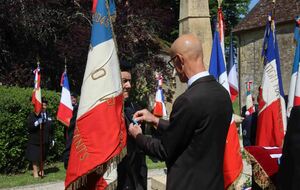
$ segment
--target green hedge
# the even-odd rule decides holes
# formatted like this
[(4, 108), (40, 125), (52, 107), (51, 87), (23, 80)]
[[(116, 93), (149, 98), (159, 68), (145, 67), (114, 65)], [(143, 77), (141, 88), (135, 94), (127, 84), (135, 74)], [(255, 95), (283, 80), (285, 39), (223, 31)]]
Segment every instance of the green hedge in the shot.
[[(26, 124), (28, 115), (33, 111), (33, 107), (30, 101), (30, 99), (32, 92), (32, 88), (22, 88), (14, 87), (0, 86), (0, 172), (5, 174), (10, 173), (18, 173), (22, 172), (28, 168), (29, 164), (25, 157), (25, 153), (28, 136), (27, 128)], [(49, 151), (47, 160), (50, 162), (62, 161), (62, 155), (65, 145), (65, 141), (63, 135), (64, 126), (59, 121), (55, 120), (53, 125), (55, 128), (55, 145)], [(46, 97), (48, 101), (48, 111), (51, 115), (53, 119), (56, 119), (56, 113), (60, 98), (60, 94), (53, 91), (42, 90), (42, 96)]]

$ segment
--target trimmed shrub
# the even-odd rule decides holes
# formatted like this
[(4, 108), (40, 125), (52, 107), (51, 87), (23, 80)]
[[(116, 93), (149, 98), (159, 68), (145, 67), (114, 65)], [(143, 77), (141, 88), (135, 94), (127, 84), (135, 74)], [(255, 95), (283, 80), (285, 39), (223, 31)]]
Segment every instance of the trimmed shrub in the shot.
[[(28, 115), (33, 111), (33, 107), (31, 103), (32, 88), (24, 88), (14, 87), (0, 86), (0, 172), (5, 174), (12, 173), (20, 173), (27, 169), (30, 163), (25, 159), (25, 152), (28, 139), (27, 120)], [(50, 148), (47, 161), (52, 162), (61, 161), (63, 152), (65, 147), (65, 142), (63, 132), (65, 126), (56, 120), (56, 113), (60, 98), (60, 94), (56, 92), (42, 89), (42, 96), (46, 97), (48, 101), (48, 105), (47, 109), (49, 113), (54, 121), (53, 127), (55, 127), (55, 136), (54, 134), (55, 145)]]

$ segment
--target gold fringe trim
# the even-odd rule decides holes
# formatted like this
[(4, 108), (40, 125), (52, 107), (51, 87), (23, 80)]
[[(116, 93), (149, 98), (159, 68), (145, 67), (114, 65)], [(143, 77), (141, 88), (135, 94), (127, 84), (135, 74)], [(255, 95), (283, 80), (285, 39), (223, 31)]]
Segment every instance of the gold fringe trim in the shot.
[(245, 148), (245, 153), (247, 161), (253, 167), (252, 169), (252, 173), (254, 181), (263, 189), (276, 189), (275, 185), (273, 183), (270, 178), (265, 171), (264, 171), (262, 167), (254, 157), (255, 156), (251, 155)]
[[(105, 163), (96, 167), (88, 172), (82, 176), (81, 176), (74, 181), (67, 187), (66, 186), (65, 190), (76, 190), (87, 184), (87, 178), (88, 174), (95, 172), (100, 176), (104, 176), (102, 175), (106, 172), (110, 173), (113, 169), (117, 167), (118, 163), (126, 156), (127, 152), (127, 148), (125, 146), (119, 154), (109, 160)], [(114, 187), (114, 183), (116, 183), (116, 181), (114, 181), (111, 188)], [(110, 187), (110, 186), (111, 185), (107, 186)]]
[(113, 190), (117, 189), (117, 179), (112, 182), (113, 183), (108, 184), (108, 186), (104, 189), (107, 190)]
[(232, 184), (228, 186), (227, 190), (235, 190), (238, 183), (243, 173), (243, 168), (239, 175), (236, 179)]

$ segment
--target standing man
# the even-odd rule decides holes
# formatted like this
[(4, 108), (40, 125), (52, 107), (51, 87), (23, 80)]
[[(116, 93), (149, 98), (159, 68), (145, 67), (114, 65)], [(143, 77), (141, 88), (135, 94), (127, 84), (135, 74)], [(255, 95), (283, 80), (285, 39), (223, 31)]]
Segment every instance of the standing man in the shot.
[(76, 124), (77, 115), (78, 109), (78, 101), (77, 99), (78, 97), (76, 93), (72, 93), (71, 96), (71, 100), (73, 108), (72, 117), (70, 121), (70, 124), (68, 128), (65, 127), (65, 129), (64, 134), (65, 132), (66, 146), (63, 155), (64, 164), (64, 168), (67, 169), (68, 165), (68, 164), (70, 153), (74, 131)]
[[(117, 190), (147, 190), (147, 169), (144, 152), (139, 148), (137, 146), (133, 137), (128, 135), (127, 142), (127, 154), (119, 164), (117, 168), (118, 178), (118, 185)], [(140, 108), (130, 100), (131, 80), (131, 65), (124, 61), (120, 63), (121, 75), (122, 84), (123, 88), (124, 107), (126, 126), (128, 130), (129, 123), (132, 123), (133, 114)], [(143, 129), (144, 131), (144, 126)]]
[(52, 124), (52, 120), (50, 116), (47, 111), (47, 106), (48, 102), (43, 96), (42, 101), (42, 109), (41, 114), (37, 115), (33, 112), (29, 115), (28, 120), (28, 122), (27, 127), (28, 125), (29, 138), (26, 151), (26, 158), (30, 161), (32, 162), (33, 172), (33, 176), (34, 178), (38, 178), (40, 176), (44, 176), (43, 166), (46, 158), (49, 147), (50, 142), (51, 142), (53, 137), (54, 131)]
[(147, 110), (142, 110), (135, 113), (134, 118), (139, 122), (145, 121), (153, 124), (162, 134), (162, 139), (154, 139), (143, 135), (139, 125), (130, 124), (129, 130), (131, 134), (136, 140), (137, 144), (149, 155), (153, 155), (161, 159), (166, 161), (167, 169), (167, 190), (193, 190), (197, 189), (214, 190), (220, 190), (224, 189), (223, 169), (223, 161), (226, 138), (232, 115), (232, 107), (230, 98), (228, 93), (206, 70), (204, 66), (202, 46), (197, 36), (190, 34), (186, 34), (179, 37), (172, 45), (170, 51), (171, 59), (169, 63), (176, 68), (180, 81), (188, 84), (188, 89), (175, 100), (170, 117), (170, 122), (156, 117)]

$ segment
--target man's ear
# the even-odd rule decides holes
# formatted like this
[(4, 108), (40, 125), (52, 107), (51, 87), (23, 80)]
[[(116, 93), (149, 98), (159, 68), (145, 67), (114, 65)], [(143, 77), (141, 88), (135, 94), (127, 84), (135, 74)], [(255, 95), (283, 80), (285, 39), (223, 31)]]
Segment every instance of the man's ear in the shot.
[(184, 62), (184, 57), (182, 55), (178, 54), (177, 56), (180, 63), (177, 62), (177, 66), (179, 71), (182, 71), (183, 70)]

